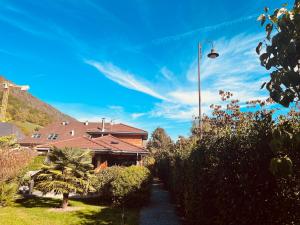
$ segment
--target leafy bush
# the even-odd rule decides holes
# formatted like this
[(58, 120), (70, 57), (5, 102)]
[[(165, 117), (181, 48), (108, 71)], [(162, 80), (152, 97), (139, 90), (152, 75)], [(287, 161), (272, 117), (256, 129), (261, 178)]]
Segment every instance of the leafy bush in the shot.
[(34, 151), (27, 149), (14, 149), (2, 148), (0, 151), (0, 205), (5, 206), (9, 205), (14, 199), (17, 193), (20, 181), (25, 168), (29, 163), (35, 155)]
[(150, 195), (150, 188), (151, 174), (149, 170), (145, 167), (137, 166), (132, 166), (128, 167), (112, 167), (102, 170), (97, 174), (94, 182), (94, 186), (96, 190), (100, 193), (102, 198), (111, 200), (116, 206), (120, 205), (133, 206), (138, 206), (142, 205), (147, 202)]
[(150, 155), (143, 158), (143, 165), (147, 168), (153, 173), (154, 171), (155, 162), (155, 158), (152, 156)]
[(14, 135), (9, 135), (7, 136), (1, 136), (0, 139), (0, 147), (3, 148), (17, 147), (18, 146), (16, 136)]
[(112, 195), (113, 197), (112, 190), (112, 183), (116, 178), (118, 173), (122, 173), (120, 172), (125, 168), (117, 166), (111, 166), (113, 167), (108, 167), (99, 171), (96, 175), (93, 181), (93, 185), (94, 187), (101, 196), (101, 200), (103, 200), (107, 201), (112, 200)]
[(13, 182), (9, 181), (11, 182), (0, 182), (0, 206), (8, 206), (12, 205), (16, 197), (16, 194), (18, 190), (18, 184), (15, 182)]
[[(170, 152), (166, 152), (156, 159), (160, 177), (165, 181), (166, 185), (170, 190), (177, 204), (181, 206), (181, 210), (188, 224), (215, 225), (252, 225), (256, 224), (265, 225), (284, 225), (300, 224), (300, 178), (299, 164), (300, 160), (300, 139), (300, 113), (293, 110), (286, 116), (281, 116), (275, 119), (273, 110), (268, 110), (263, 107), (271, 101), (251, 101), (249, 106), (262, 107), (258, 111), (252, 110), (242, 113), (237, 100), (233, 100), (225, 107), (212, 105), (213, 110), (212, 117), (205, 117), (203, 123), (207, 128), (199, 140), (199, 135), (193, 136), (181, 143), (177, 143)], [(223, 98), (227, 99), (229, 93), (221, 92)]]
[(5, 181), (13, 179), (17, 177), (24, 169), (30, 162), (36, 154), (33, 150), (20, 148), (22, 149), (13, 149), (3, 148), (5, 149), (0, 149), (0, 181)]
[(44, 162), (45, 164), (46, 155), (39, 155), (33, 158), (33, 159), (26, 168), (27, 171), (31, 171), (40, 170), (43, 166)]

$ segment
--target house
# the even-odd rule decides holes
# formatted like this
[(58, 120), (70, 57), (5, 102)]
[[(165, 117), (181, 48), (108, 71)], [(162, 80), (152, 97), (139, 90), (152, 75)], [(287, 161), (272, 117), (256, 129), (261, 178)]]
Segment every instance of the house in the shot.
[(104, 166), (142, 164), (143, 158), (149, 152), (143, 147), (148, 137), (148, 133), (146, 131), (120, 123), (119, 124), (107, 123), (103, 119), (101, 123), (97, 122), (88, 122), (70, 121), (56, 122), (34, 133), (29, 137), (25, 138), (19, 142), (23, 146), (33, 147), (40, 152), (48, 152), (52, 147), (63, 148), (67, 147), (72, 148), (91, 149), (93, 153), (93, 164), (97, 167)]
[(15, 125), (11, 123), (1, 122), (0, 123), (0, 137), (4, 136), (8, 136), (13, 135), (15, 136), (17, 140), (20, 140), (24, 138), (25, 136), (19, 128)]

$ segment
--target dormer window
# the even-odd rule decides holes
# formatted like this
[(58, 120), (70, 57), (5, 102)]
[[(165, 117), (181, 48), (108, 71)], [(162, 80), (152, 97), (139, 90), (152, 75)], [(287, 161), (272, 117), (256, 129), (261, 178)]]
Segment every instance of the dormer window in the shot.
[(32, 135), (32, 138), (36, 138), (36, 139), (41, 137), (41, 134), (37, 133), (36, 133)]
[(63, 121), (62, 124), (64, 126), (68, 125), (70, 123), (67, 121)]
[(52, 133), (48, 136), (48, 140), (56, 140), (58, 138), (58, 134)]

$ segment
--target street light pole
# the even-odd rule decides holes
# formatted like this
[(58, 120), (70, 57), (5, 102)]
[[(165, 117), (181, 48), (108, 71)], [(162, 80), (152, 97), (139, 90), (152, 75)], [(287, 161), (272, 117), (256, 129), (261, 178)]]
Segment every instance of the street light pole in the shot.
[[(199, 128), (200, 140), (202, 137), (202, 133), (203, 129), (202, 118), (201, 101), (201, 77), (200, 68), (202, 56), (202, 46), (200, 42), (198, 44), (198, 89), (199, 107), (199, 113), (198, 117), (199, 121), (199, 125), (198, 130)], [(217, 53), (213, 46), (213, 42), (211, 52), (206, 56), (209, 58), (214, 59), (218, 57), (219, 55), (219, 53)]]

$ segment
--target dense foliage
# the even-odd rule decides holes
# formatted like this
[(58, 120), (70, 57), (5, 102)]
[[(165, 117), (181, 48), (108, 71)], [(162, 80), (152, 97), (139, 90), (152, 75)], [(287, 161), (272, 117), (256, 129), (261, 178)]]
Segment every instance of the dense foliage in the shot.
[[(261, 26), (265, 26), (266, 34), (266, 39), (258, 44), (256, 51), (260, 56), (261, 65), (267, 69), (272, 71), (270, 74), (270, 81), (264, 84), (270, 93), (270, 97), (275, 101), (287, 107), (295, 100), (300, 100), (300, 0), (295, 0), (294, 6), (290, 11), (285, 3), (282, 8), (275, 9), (273, 13), (269, 13), (269, 9), (265, 7), (265, 13), (258, 18), (261, 22)], [(264, 50), (261, 52), (263, 46)]]
[(102, 200), (109, 200), (114, 203), (115, 206), (124, 205), (134, 207), (140, 206), (144, 204), (148, 201), (150, 194), (150, 188), (151, 176), (150, 172), (146, 167), (138, 166), (122, 167), (114, 166), (102, 170), (96, 174), (96, 178), (93, 182), (95, 188), (100, 195)]
[(18, 191), (18, 188), (21, 180), (21, 176), (26, 166), (28, 165), (35, 155), (35, 153), (29, 149), (15, 148), (16, 146), (14, 141), (14, 137), (10, 136), (6, 137), (1, 137), (0, 140), (0, 206), (6, 206), (11, 204), (15, 198)]
[(69, 148), (60, 149), (54, 148), (47, 155), (49, 162), (44, 165), (40, 172), (35, 175), (35, 188), (43, 192), (44, 193), (53, 192), (56, 194), (63, 194), (63, 199), (61, 207), (63, 208), (67, 207), (68, 203), (69, 193), (75, 193), (84, 194), (89, 192), (93, 190), (91, 183), (93, 165), (91, 164), (92, 160), (91, 152), (85, 150)]
[[(161, 178), (165, 181), (186, 220), (186, 224), (205, 225), (252, 225), (256, 224), (265, 225), (300, 224), (300, 169), (299, 165), (300, 161), (300, 121), (299, 107), (291, 110), (288, 115), (275, 118), (276, 112), (272, 110), (267, 110), (266, 105), (270, 103), (270, 98), (266, 101), (255, 101), (249, 102), (249, 107), (255, 108), (241, 112), (238, 100), (233, 100), (224, 108), (219, 105), (212, 105), (213, 112), (211, 117), (204, 117), (205, 128), (201, 141), (195, 135), (187, 139), (180, 139), (169, 153), (164, 152), (157, 160), (157, 164)], [(232, 94), (221, 91), (222, 99), (228, 99)]]
[(168, 136), (163, 128), (157, 127), (153, 132), (150, 139), (147, 144), (147, 148), (153, 155), (158, 154), (160, 154), (161, 151), (168, 151), (171, 149), (172, 145), (172, 141), (170, 137)]

